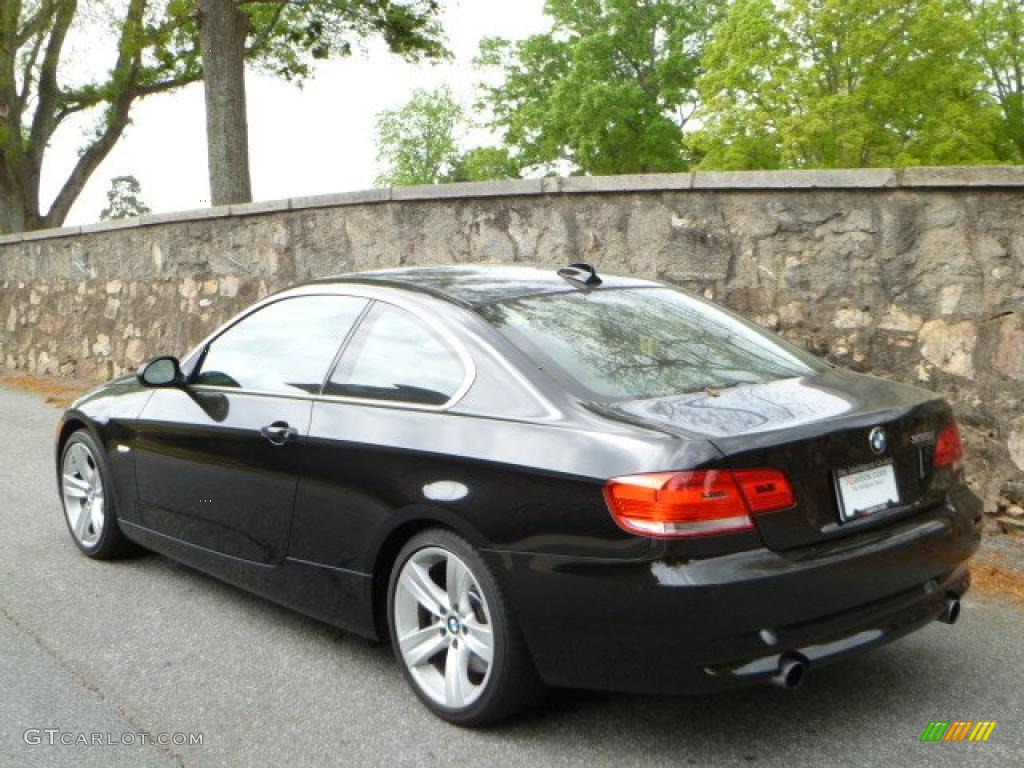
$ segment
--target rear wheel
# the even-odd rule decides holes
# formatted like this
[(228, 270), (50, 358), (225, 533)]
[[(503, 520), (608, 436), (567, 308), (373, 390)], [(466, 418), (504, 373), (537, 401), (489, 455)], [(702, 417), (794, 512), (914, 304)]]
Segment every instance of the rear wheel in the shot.
[(61, 496), (67, 525), (73, 539), (80, 550), (92, 559), (108, 559), (128, 554), (134, 549), (118, 527), (109, 473), (104, 463), (102, 452), (88, 431), (81, 429), (72, 434), (62, 450), (60, 470)]
[(388, 590), (388, 614), (392, 646), (408, 681), (425, 705), (441, 718), (460, 725), (485, 725), (515, 713), (538, 701), (544, 693), (513, 615), (500, 588), (484, 561), (468, 542), (449, 531), (437, 529), (418, 533), (400, 552), (393, 569)]

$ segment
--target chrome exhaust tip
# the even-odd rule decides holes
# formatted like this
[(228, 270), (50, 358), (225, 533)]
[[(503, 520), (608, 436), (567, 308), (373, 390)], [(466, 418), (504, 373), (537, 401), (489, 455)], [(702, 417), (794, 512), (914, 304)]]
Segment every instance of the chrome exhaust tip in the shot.
[(945, 601), (942, 611), (938, 616), (938, 620), (944, 623), (951, 625), (955, 624), (960, 614), (960, 598), (953, 596), (949, 596)]
[(791, 690), (799, 687), (805, 679), (808, 669), (807, 661), (797, 655), (784, 655), (780, 660), (778, 671), (771, 679), (771, 683), (775, 686)]

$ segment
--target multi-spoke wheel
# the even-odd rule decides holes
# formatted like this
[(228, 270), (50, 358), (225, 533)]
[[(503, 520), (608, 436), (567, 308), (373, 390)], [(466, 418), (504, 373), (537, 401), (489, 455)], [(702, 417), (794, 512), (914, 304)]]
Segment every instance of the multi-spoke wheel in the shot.
[(60, 472), (61, 495), (67, 524), (74, 541), (82, 551), (91, 557), (108, 558), (123, 554), (129, 549), (129, 545), (117, 525), (112, 496), (109, 491), (108, 474), (102, 463), (102, 454), (95, 442), (86, 431), (80, 430), (69, 438), (61, 455)]
[(103, 481), (94, 455), (83, 441), (76, 441), (69, 445), (65, 455), (61, 477), (65, 511), (69, 527), (77, 542), (85, 548), (94, 548), (99, 540), (103, 530), (105, 505)]
[(430, 530), (415, 536), (399, 554), (391, 578), (389, 596), (389, 625), (395, 653), (415, 691), (431, 710), (450, 721), (465, 725), (480, 725), (501, 718), (534, 701), (542, 690), (517, 627), (492, 574), (475, 550), (464, 540), (448, 531)]

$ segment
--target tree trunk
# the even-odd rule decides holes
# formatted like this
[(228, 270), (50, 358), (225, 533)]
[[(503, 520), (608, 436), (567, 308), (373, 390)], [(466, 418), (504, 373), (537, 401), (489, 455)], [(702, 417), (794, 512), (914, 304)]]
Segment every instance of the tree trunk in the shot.
[(21, 232), (41, 227), (42, 223), (38, 208), (38, 171), (34, 178), (35, 183), (25, 183), (27, 174), (24, 169), (13, 169), (8, 166), (9, 158), (2, 157), (4, 167), (0, 169), (0, 234)]
[(244, 68), (245, 46), (248, 30), (247, 16), (236, 8), (235, 0), (198, 0), (199, 14), (199, 33), (204, 74), (209, 175), (212, 205), (220, 205), (250, 202), (252, 198), (249, 164)]
[(17, 198), (15, 191), (6, 184), (0, 184), (0, 234), (6, 234), (24, 231), (24, 218), (22, 201)]

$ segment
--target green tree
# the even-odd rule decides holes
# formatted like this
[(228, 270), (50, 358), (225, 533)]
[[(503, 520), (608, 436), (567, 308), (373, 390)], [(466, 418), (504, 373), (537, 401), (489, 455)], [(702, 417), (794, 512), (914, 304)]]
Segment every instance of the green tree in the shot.
[(1024, 161), (1024, 3), (1020, 0), (963, 0), (963, 4), (977, 32), (977, 55), (989, 77), (991, 91), (997, 100), (1002, 118), (999, 135), (1000, 141), (999, 149), (1001, 158), (1015, 162)]
[[(201, 0), (194, 0), (198, 15), (198, 30), (204, 76), (207, 120), (208, 160), (212, 204), (219, 205), (251, 200), (244, 72), (246, 61), (251, 61), (257, 68), (292, 80), (306, 78), (314, 60), (351, 54), (355, 41), (376, 37), (382, 38), (392, 52), (410, 60), (446, 56), (437, 17), (439, 0)], [(176, 0), (185, 7), (187, 0)]]
[(378, 115), (376, 123), (376, 140), (379, 163), (386, 169), (375, 179), (379, 186), (396, 186), (499, 179), (519, 176), (519, 165), (505, 148), (483, 147), (462, 151), (462, 140), (467, 128), (466, 112), (446, 86), (435, 90), (417, 89), (407, 103), (399, 108), (384, 111)]
[(700, 87), (704, 127), (698, 139), (706, 155), (701, 167), (728, 169), (799, 167), (813, 168), (959, 164), (995, 162), (998, 116), (985, 89), (985, 74), (969, 53), (975, 44), (973, 26), (951, 0), (735, 0), (706, 52)]
[[(137, 99), (176, 88), (202, 76), (197, 53), (190, 41), (194, 38), (194, 23), (186, 16), (176, 17), (153, 10), (145, 0), (127, 0), (103, 4), (111, 19), (115, 41), (110, 68), (101, 79), (72, 79), (63, 64), (68, 33), (83, 33), (83, 27), (92, 23), (92, 32), (101, 39), (107, 30), (80, 12), (77, 0), (4, 0), (0, 5), (0, 226), (10, 232), (60, 225), (90, 177), (119, 139), (128, 124), (130, 108)], [(95, 117), (94, 129), (87, 137), (69, 174), (64, 178), (48, 211), (41, 210), (39, 196), (40, 176), (45, 154), (55, 132), (68, 118), (85, 112)]]
[(518, 158), (514, 157), (506, 147), (479, 147), (461, 153), (455, 161), (447, 180), (455, 182), (483, 181), (518, 178), (521, 176), (522, 168)]
[(719, 2), (707, 0), (548, 0), (544, 11), (552, 20), (552, 30), (515, 43), (494, 38), (482, 42), (479, 64), (500, 70), (501, 83), (484, 86), (482, 104), (492, 116), (491, 127), (499, 131), (524, 167), (556, 168), (567, 163), (578, 172), (601, 174), (686, 170), (694, 158), (685, 129), (693, 112), (702, 50), (718, 15)]
[(395, 186), (439, 183), (447, 180), (459, 156), (459, 145), (456, 133), (465, 118), (464, 110), (456, 101), (447, 87), (434, 90), (417, 89), (407, 103), (399, 108), (384, 111), (378, 115), (376, 123), (376, 139), (379, 162), (387, 169), (376, 178), (376, 184), (383, 186)]
[[(211, 90), (216, 94), (208, 121), (211, 145), (231, 144), (231, 151), (211, 151), (211, 175), (220, 194), (220, 181), (230, 180), (229, 198), (247, 186), (248, 153), (244, 135), (239, 136), (239, 114), (244, 121), (244, 90), (238, 87), (239, 56), (256, 69), (294, 81), (308, 76), (315, 59), (349, 54), (357, 41), (374, 36), (383, 38), (394, 53), (410, 58), (444, 55), (435, 0), (232, 0), (234, 44), (224, 44), (224, 30), (206, 19), (205, 33), (200, 31), (207, 0), (4, 0), (0, 4), (0, 230), (20, 231), (61, 225), (86, 183), (119, 140), (130, 121), (130, 111), (137, 100), (203, 79), (205, 62), (211, 70)], [(45, 211), (39, 198), (41, 168), (54, 134), (69, 118), (89, 114), (95, 121), (53, 202)], [(100, 77), (75, 76), (81, 69), (69, 65), (68, 40), (77, 36), (99, 51), (112, 35), (110, 68)]]
[(141, 185), (133, 175), (115, 177), (111, 179), (109, 189), (107, 193), (107, 205), (100, 213), (100, 220), (120, 219), (140, 216), (150, 213), (150, 209), (141, 198)]

